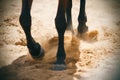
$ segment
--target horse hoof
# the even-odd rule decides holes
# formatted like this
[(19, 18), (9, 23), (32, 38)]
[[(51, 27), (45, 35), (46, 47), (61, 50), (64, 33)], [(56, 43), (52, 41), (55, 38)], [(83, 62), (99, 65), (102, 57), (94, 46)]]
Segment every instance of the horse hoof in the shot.
[(66, 69), (66, 65), (64, 64), (55, 64), (52, 69), (53, 70), (57, 71), (61, 71)]
[(82, 24), (78, 26), (78, 32), (81, 34), (86, 33), (88, 30), (88, 26), (85, 25), (87, 24)]
[(43, 48), (38, 44), (40, 43), (34, 43), (36, 44), (32, 47), (28, 45), (28, 47), (31, 57), (35, 59), (40, 59), (44, 57), (44, 52)]

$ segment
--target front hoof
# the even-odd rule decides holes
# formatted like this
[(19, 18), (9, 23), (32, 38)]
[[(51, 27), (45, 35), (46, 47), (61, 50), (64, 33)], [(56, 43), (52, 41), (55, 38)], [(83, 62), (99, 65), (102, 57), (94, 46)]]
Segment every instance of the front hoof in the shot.
[(57, 64), (53, 65), (53, 66), (52, 70), (59, 71), (65, 70), (66, 69), (66, 65), (64, 64)]
[(31, 46), (27, 45), (28, 48), (31, 56), (33, 59), (40, 59), (44, 57), (44, 52), (43, 48), (38, 44), (40, 43), (35, 43), (35, 44)]

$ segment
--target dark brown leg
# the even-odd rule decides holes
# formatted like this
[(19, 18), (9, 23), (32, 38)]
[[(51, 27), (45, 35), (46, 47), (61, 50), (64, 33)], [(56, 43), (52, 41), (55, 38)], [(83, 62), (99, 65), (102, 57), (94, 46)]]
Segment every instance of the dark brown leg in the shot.
[(22, 9), (19, 21), (20, 21), (20, 23), (25, 33), (27, 41), (27, 46), (32, 57), (35, 58), (40, 58), (44, 56), (44, 52), (40, 45), (37, 43), (36, 43), (31, 34), (31, 14), (30, 14), (32, 3), (33, 0), (22, 0)]
[(67, 23), (67, 30), (71, 30), (74, 34), (73, 28), (72, 21), (72, 16), (71, 12), (72, 6), (72, 0), (68, 0), (67, 8), (66, 11)]
[(64, 46), (64, 34), (67, 27), (67, 23), (65, 17), (65, 13), (68, 1), (69, 0), (59, 0), (59, 2), (57, 14), (55, 19), (55, 23), (58, 34), (59, 40), (59, 42), (57, 54), (57, 60), (53, 69), (56, 70), (64, 70), (66, 68), (65, 61), (64, 61), (66, 57)]
[(78, 32), (80, 33), (84, 33), (88, 31), (88, 27), (86, 26), (87, 18), (86, 14), (85, 9), (86, 0), (81, 0), (80, 3), (80, 10), (78, 18), (79, 25), (78, 26)]

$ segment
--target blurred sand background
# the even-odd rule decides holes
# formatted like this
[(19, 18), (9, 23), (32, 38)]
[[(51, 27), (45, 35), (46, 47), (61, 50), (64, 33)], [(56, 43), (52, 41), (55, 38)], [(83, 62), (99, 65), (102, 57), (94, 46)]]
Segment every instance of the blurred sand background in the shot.
[[(95, 41), (91, 39), (87, 38), (83, 39), (72, 36), (74, 37), (72, 37), (70, 32), (68, 32), (66, 37), (65, 38), (65, 46), (67, 55), (74, 56), (73, 58), (79, 58), (79, 60), (75, 65), (77, 66), (75, 67), (71, 64), (72, 60), (68, 60), (68, 66), (67, 70), (61, 71), (54, 71), (50, 69), (54, 60), (57, 49), (57, 37), (56, 39), (57, 34), (54, 23), (54, 19), (56, 15), (58, 0), (34, 0), (31, 13), (32, 17), (32, 31), (31, 31), (33, 36), (36, 41), (42, 44), (42, 45), (45, 49), (46, 55), (47, 55), (44, 60), (40, 61), (33, 61), (28, 55), (29, 53), (26, 46), (26, 42), (24, 33), (19, 23), (19, 17), (21, 9), (21, 0), (1, 0), (0, 3), (0, 79), (5, 80), (120, 80), (120, 25), (120, 0), (87, 0), (86, 6), (86, 10), (88, 19), (87, 25), (89, 26), (89, 31), (96, 30), (98, 31), (97, 40), (95, 38)], [(73, 15), (73, 25), (75, 32), (77, 27), (78, 23), (77, 19), (79, 11), (79, 0), (73, 0), (72, 17)], [(76, 57), (76, 54), (80, 55)]]

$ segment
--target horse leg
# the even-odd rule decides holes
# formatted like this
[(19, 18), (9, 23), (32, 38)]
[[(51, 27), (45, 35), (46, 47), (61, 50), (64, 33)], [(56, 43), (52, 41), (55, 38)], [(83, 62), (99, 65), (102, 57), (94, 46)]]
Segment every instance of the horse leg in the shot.
[(31, 33), (31, 16), (30, 12), (32, 3), (33, 0), (22, 0), (22, 9), (21, 14), (19, 20), (22, 27), (25, 33), (27, 41), (27, 46), (30, 53), (33, 58), (40, 58), (44, 56), (44, 52), (41, 46), (36, 42), (35, 41), (32, 36)]
[(81, 0), (80, 3), (80, 10), (78, 18), (79, 25), (78, 26), (78, 32), (80, 33), (84, 33), (88, 31), (88, 27), (86, 26), (87, 18), (86, 14), (85, 9), (86, 0)]
[(74, 34), (73, 28), (72, 21), (71, 8), (72, 10), (72, 0), (68, 0), (67, 8), (66, 11), (67, 23), (67, 30), (71, 30)]
[(65, 13), (67, 5), (68, 0), (59, 0), (59, 3), (57, 13), (55, 20), (55, 25), (58, 33), (59, 41), (57, 55), (57, 59), (54, 67), (52, 68), (55, 70), (64, 70), (66, 68), (65, 61), (64, 61), (66, 57), (65, 51), (64, 48), (64, 34), (67, 27), (67, 23), (65, 17)]

